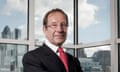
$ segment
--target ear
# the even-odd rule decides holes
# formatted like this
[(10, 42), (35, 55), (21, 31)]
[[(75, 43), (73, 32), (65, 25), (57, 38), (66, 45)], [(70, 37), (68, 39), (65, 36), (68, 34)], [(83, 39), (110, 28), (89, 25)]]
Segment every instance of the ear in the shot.
[(43, 24), (43, 31), (45, 34), (46, 28)]

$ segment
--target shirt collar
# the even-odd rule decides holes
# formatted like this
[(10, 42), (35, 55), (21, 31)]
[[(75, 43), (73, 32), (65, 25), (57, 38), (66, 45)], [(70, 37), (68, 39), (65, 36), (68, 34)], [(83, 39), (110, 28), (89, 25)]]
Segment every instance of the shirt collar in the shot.
[(58, 48), (58, 46), (56, 46), (51, 43), (47, 40), (45, 40), (45, 44), (52, 50), (56, 53)]

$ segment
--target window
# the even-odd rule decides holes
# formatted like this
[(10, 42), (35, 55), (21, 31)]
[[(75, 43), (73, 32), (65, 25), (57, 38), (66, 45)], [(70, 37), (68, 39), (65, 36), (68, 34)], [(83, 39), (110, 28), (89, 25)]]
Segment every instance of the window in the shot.
[(14, 1), (12, 0), (0, 0), (0, 38), (5, 39), (19, 39), (26, 40), (27, 38), (27, 10), (28, 6), (27, 2), (28, 4), (27, 0), (17, 0), (19, 1), (15, 0)]
[[(102, 72), (110, 72), (111, 68), (111, 58), (110, 54), (111, 56), (110, 52), (111, 52), (110, 46), (101, 46), (97, 47), (87, 48), (78, 49), (78, 59), (80, 60), (83, 71), (84, 72), (88, 71), (93, 72), (97, 72), (95, 71)], [(86, 64), (87, 62), (87, 66)]]
[[(68, 15), (69, 19), (69, 23), (68, 34), (67, 40), (64, 46), (66, 49), (66, 51), (72, 55), (77, 56), (80, 61), (82, 68), (84, 72), (119, 72), (120, 70), (120, 52), (119, 45), (120, 41), (119, 37), (120, 37), (119, 10), (120, 4), (119, 6), (120, 1), (118, 0), (51, 0), (0, 0), (0, 72), (23, 72), (22, 59), (23, 56), (27, 51), (35, 48), (35, 46), (38, 47), (44, 42), (45, 38), (45, 37), (42, 31), (42, 20), (45, 13), (49, 10), (53, 8), (60, 8), (64, 10)], [(77, 31), (74, 29), (78, 29)]]
[(34, 16), (35, 20), (35, 42), (43, 42), (45, 39), (45, 37), (42, 30), (43, 21), (43, 17), (47, 11), (48, 11), (54, 8), (59, 8), (65, 11), (66, 14), (67, 12), (69, 20), (68, 35), (68, 40), (67, 38), (66, 43), (73, 43), (73, 0), (51, 0), (53, 1), (49, 0), (35, 0), (35, 18)]
[(98, 0), (100, 1), (96, 0), (78, 0), (78, 40), (80, 44), (95, 42), (100, 41), (109, 40), (110, 38), (110, 29), (111, 31), (110, 27), (111, 23), (110, 25), (110, 0)]
[(28, 51), (29, 43), (27, 35), (28, 33), (27, 27), (28, 23), (28, 0), (0, 0), (0, 72), (23, 72), (22, 58), (24, 54)]
[(15, 72), (23, 72), (22, 58), (23, 56), (27, 51), (27, 46), (23, 45), (19, 45), (7, 44), (0, 44), (0, 72), (12, 72), (10, 71)]

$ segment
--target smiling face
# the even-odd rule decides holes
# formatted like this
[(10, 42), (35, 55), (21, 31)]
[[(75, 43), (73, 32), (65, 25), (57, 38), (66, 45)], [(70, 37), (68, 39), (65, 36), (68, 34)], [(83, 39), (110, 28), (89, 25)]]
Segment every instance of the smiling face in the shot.
[(44, 24), (43, 29), (44, 33), (46, 37), (49, 41), (50, 42), (55, 45), (57, 46), (61, 46), (64, 42), (66, 40), (67, 30), (67, 24), (66, 20), (65, 15), (60, 12), (55, 12), (51, 13), (48, 15), (46, 27)]

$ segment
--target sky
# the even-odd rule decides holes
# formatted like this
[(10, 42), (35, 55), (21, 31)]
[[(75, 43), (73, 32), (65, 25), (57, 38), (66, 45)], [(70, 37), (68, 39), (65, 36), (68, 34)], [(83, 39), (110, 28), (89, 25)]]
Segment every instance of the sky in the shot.
[[(93, 42), (106, 40), (110, 39), (110, 5), (109, 0), (95, 0), (97, 1), (93, 0), (77, 0), (79, 1), (78, 4), (78, 28), (79, 34), (78, 39), (79, 37), (79, 43), (88, 43)], [(68, 38), (66, 42), (67, 43), (73, 43), (73, 16), (74, 18), (73, 13), (73, 4), (72, 0), (52, 0), (52, 3), (51, 0), (36, 0), (35, 5), (36, 3), (35, 8), (35, 21), (36, 33), (34, 33), (38, 36), (37, 39), (45, 36), (43, 35), (42, 30), (42, 19), (45, 13), (49, 10), (53, 8), (60, 8), (64, 10), (68, 15), (69, 19), (69, 25), (70, 23), (68, 30)], [(41, 27), (41, 32), (39, 28), (39, 27)]]
[[(110, 39), (110, 0), (78, 0), (78, 28), (79, 34), (78, 32), (79, 43), (83, 44), (84, 43), (88, 43), (93, 42), (106, 40)], [(0, 0), (0, 32), (2, 32), (4, 27), (5, 27), (7, 24), (10, 28), (12, 32), (15, 28), (17, 28), (21, 29), (22, 33), (22, 38), (28, 37), (27, 36), (27, 0)], [(69, 20), (68, 37), (66, 43), (73, 43), (73, 16), (74, 18), (73, 11), (73, 0), (35, 0), (35, 18), (34, 16), (35, 22), (35, 40), (37, 40), (41, 41), (45, 40), (44, 35), (42, 31), (42, 21), (44, 14), (48, 11), (53, 8), (60, 8), (64, 10), (68, 15)], [(104, 50), (104, 47), (103, 48)]]
[(17, 28), (21, 30), (22, 30), (22, 38), (26, 38), (27, 36), (27, 0), (0, 0), (0, 32), (2, 32), (5, 26), (8, 25), (10, 27), (11, 31), (12, 33), (16, 27)]
[(79, 23), (79, 43), (86, 43), (100, 41), (106, 40), (110, 39), (110, 3), (109, 1), (111, 0), (80, 0), (81, 2), (79, 5), (80, 9), (79, 10), (79, 20), (80, 18)]

